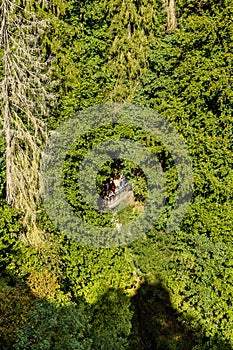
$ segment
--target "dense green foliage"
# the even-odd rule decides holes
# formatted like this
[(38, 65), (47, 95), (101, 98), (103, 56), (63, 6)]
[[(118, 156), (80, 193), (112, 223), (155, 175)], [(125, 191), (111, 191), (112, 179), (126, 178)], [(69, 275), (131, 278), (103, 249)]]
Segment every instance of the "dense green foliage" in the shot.
[[(194, 179), (192, 202), (180, 227), (168, 234), (164, 232), (165, 214), (152, 229), (130, 245), (117, 248), (100, 248), (86, 247), (58, 232), (49, 219), (42, 205), (38, 209), (38, 221), (44, 233), (44, 241), (34, 247), (18, 239), (24, 229), (21, 224), (22, 214), (7, 206), (4, 200), (5, 179), (4, 156), (4, 141), (1, 140), (1, 161), (0, 278), (0, 349), (86, 349), (121, 350), (125, 349), (208, 350), (233, 350), (233, 246), (232, 242), (233, 220), (232, 196), (233, 188), (233, 162), (232, 158), (233, 116), (232, 68), (233, 56), (233, 3), (227, 0), (215, 1), (177, 0), (176, 8), (178, 26), (171, 35), (166, 33), (166, 13), (161, 1), (107, 1), (93, 0), (81, 1), (71, 0), (50, 2), (50, 7), (30, 0), (26, 5), (41, 16), (50, 19), (50, 25), (41, 39), (46, 55), (52, 55), (52, 74), (55, 81), (54, 90), (58, 95), (58, 103), (46, 120), (48, 127), (53, 130), (59, 123), (79, 110), (108, 101), (133, 101), (137, 104), (153, 108), (169, 120), (185, 142), (193, 163)], [(96, 214), (83, 199), (78, 189), (78, 164), (87, 151), (102, 141), (123, 137), (139, 141), (158, 157), (164, 171), (168, 190), (167, 215), (172, 204), (177, 175), (170, 155), (160, 142), (132, 125), (116, 126), (95, 129), (75, 142), (67, 155), (63, 170), (63, 184), (67, 198), (78, 214), (97, 225), (111, 225), (112, 213)], [(97, 188), (105, 178), (122, 169), (134, 186), (136, 199), (142, 207), (146, 201), (147, 189), (144, 171), (131, 161), (105, 163), (97, 175)], [(118, 216), (122, 224), (137, 217), (136, 209), (129, 205)]]

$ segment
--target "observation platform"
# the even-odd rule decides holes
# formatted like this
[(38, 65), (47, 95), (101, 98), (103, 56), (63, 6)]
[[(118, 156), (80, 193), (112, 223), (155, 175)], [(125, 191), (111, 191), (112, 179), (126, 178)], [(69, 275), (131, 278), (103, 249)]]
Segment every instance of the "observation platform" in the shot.
[(107, 199), (101, 199), (99, 205), (100, 209), (104, 210), (105, 209), (113, 209), (119, 205), (120, 203), (124, 202), (124, 203), (128, 201), (129, 203), (134, 194), (131, 184), (126, 184), (126, 185), (119, 189), (114, 192), (116, 193)]

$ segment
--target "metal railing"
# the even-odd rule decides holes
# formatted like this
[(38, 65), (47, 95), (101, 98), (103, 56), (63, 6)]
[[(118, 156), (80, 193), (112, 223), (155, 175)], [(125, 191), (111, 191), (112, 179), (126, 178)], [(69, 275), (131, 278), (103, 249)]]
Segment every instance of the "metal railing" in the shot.
[(131, 185), (127, 183), (122, 187), (118, 189), (116, 189), (114, 194), (108, 198), (106, 199), (102, 199), (101, 201), (101, 205), (103, 208), (114, 207), (119, 204), (120, 200), (124, 197), (127, 192), (133, 192), (132, 185)]

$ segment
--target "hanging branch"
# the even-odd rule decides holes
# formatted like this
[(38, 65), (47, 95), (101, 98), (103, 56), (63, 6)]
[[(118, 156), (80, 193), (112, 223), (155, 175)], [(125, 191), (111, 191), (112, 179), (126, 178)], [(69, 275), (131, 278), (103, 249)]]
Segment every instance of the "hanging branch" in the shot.
[(24, 222), (28, 228), (36, 228), (36, 212), (39, 199), (39, 164), (43, 146), (47, 138), (47, 131), (44, 123), (42, 119), (46, 114), (48, 110), (48, 105), (53, 97), (45, 88), (51, 85), (48, 73), (48, 62), (43, 62), (41, 46), (41, 36), (47, 26), (46, 21), (40, 20), (32, 13), (17, 5), (17, 1), (2, 0), (0, 11), (1, 24), (0, 35), (0, 49), (3, 53), (3, 78), (1, 82), (1, 89), (3, 129), (5, 135), (6, 149), (6, 199), (9, 205), (13, 206), (21, 210), (24, 215)]

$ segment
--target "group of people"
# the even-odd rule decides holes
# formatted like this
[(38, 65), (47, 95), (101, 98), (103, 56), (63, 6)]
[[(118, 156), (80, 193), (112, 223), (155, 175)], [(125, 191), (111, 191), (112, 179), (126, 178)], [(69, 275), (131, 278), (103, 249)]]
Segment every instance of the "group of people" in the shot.
[(113, 177), (111, 178), (106, 179), (102, 184), (101, 189), (101, 197), (104, 199), (110, 200), (125, 186), (127, 182), (126, 178), (122, 175), (118, 175), (115, 179)]

